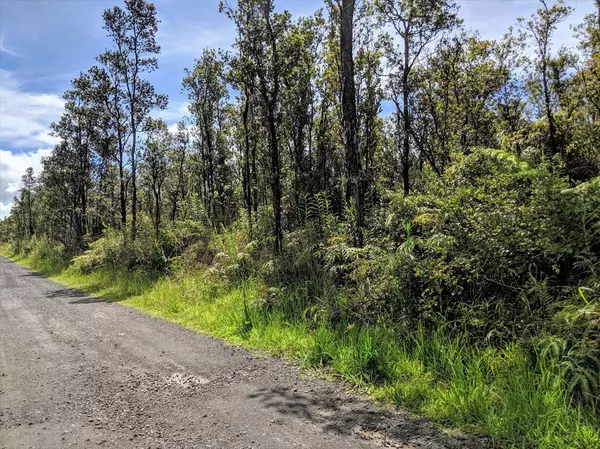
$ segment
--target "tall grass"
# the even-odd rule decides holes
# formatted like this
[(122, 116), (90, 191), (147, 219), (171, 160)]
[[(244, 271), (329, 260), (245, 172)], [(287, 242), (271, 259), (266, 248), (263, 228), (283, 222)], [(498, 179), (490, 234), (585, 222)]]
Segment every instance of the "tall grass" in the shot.
[[(488, 435), (496, 447), (555, 449), (571, 448), (600, 449), (600, 418), (596, 412), (570, 404), (567, 387), (558, 359), (531, 356), (532, 349), (513, 343), (497, 348), (475, 345), (466, 338), (443, 329), (431, 333), (421, 329), (408, 329), (396, 323), (381, 323), (370, 326), (353, 326), (341, 317), (333, 324), (307, 313), (306, 298), (299, 292), (280, 292), (279, 305), (264, 307), (265, 286), (261, 282), (252, 280), (230, 285), (205, 278), (202, 274), (155, 278), (142, 273), (120, 273), (105, 270), (84, 275), (63, 268), (46, 272), (58, 281), (170, 320), (191, 328), (247, 347), (261, 349), (295, 359), (304, 365), (344, 378), (350, 387), (369, 392), (375, 397), (412, 410), (446, 425)], [(33, 267), (31, 258), (19, 260)], [(1, 247), (0, 252), (7, 254), (7, 247)]]

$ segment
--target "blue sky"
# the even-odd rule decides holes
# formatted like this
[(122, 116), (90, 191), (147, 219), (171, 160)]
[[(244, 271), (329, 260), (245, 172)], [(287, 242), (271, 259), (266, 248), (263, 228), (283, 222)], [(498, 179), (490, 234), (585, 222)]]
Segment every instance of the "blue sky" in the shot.
[[(59, 118), (62, 108), (62, 92), (68, 88), (70, 80), (95, 63), (94, 59), (108, 44), (102, 25), (102, 10), (123, 2), (113, 0), (0, 0), (0, 219), (8, 214), (11, 200), (18, 190), (22, 173), (30, 166), (39, 171), (41, 157), (48, 155), (57, 140), (48, 135), (48, 125)], [(161, 22), (157, 39), (163, 50), (159, 58), (160, 69), (149, 77), (158, 91), (170, 95), (169, 109), (161, 114), (168, 122), (175, 122), (187, 114), (185, 99), (180, 86), (185, 67), (190, 67), (205, 47), (229, 48), (235, 37), (235, 30), (226, 17), (218, 12), (218, 0), (155, 0)], [(484, 38), (499, 38), (521, 16), (527, 17), (537, 9), (539, 4), (537, 0), (458, 0), (467, 29), (478, 30)], [(572, 0), (567, 3), (576, 10), (568, 22), (563, 24), (556, 35), (555, 44), (571, 46), (575, 44), (570, 25), (580, 23), (584, 15), (593, 12), (593, 0)], [(294, 17), (311, 13), (323, 6), (322, 0), (275, 0), (278, 8), (290, 10)]]

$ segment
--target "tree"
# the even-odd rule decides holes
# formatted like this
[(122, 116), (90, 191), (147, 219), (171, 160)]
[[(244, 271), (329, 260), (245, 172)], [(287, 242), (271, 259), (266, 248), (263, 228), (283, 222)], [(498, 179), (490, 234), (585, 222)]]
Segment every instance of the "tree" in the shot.
[(358, 144), (358, 125), (356, 105), (355, 75), (353, 47), (354, 37), (353, 29), (354, 21), (355, 0), (340, 0), (338, 4), (340, 11), (340, 48), (341, 62), (342, 112), (345, 153), (346, 181), (346, 201), (352, 204), (355, 216), (355, 234), (354, 238), (356, 246), (362, 246), (363, 242), (362, 232), (364, 217), (364, 197), (362, 177), (362, 167)]
[(357, 106), (359, 155), (363, 169), (362, 184), (362, 191), (365, 197), (363, 209), (367, 210), (376, 200), (375, 178), (377, 153), (380, 148), (382, 139), (382, 122), (379, 117), (383, 95), (381, 79), (382, 59), (382, 50), (380, 41), (376, 38), (376, 24), (375, 19), (367, 3), (363, 3), (363, 7), (359, 10), (356, 43), (358, 47), (358, 51), (355, 57), (355, 77)]
[(577, 72), (567, 84), (567, 95), (571, 112), (569, 123), (569, 131), (571, 138), (567, 152), (569, 159), (569, 175), (576, 179), (584, 180), (597, 175), (600, 171), (600, 15), (600, 3), (597, 2), (598, 10), (595, 14), (590, 14), (586, 16), (582, 24), (575, 28), (579, 39), (579, 47), (581, 51), (581, 57), (580, 62), (577, 66)]
[(19, 202), (23, 211), (23, 215), (25, 219), (27, 234), (28, 237), (32, 237), (35, 233), (34, 204), (34, 190), (37, 184), (37, 179), (34, 175), (34, 171), (32, 167), (28, 167), (21, 179), (22, 187), (20, 191), (20, 198)]
[(98, 131), (103, 120), (102, 109), (95, 101), (93, 90), (93, 80), (90, 73), (83, 73), (71, 82), (72, 88), (66, 92), (63, 97), (66, 101), (65, 110), (59, 121), (51, 125), (55, 136), (59, 137), (63, 140), (55, 149), (51, 157), (44, 161), (44, 184), (48, 189), (52, 183), (55, 188), (65, 187), (65, 193), (59, 197), (59, 201), (68, 199), (68, 213), (75, 232), (74, 242), (64, 242), (74, 250), (81, 249), (85, 246), (84, 239), (88, 232), (90, 223), (89, 213), (90, 191), (92, 187), (92, 178), (97, 149), (102, 151), (104, 143)]
[(168, 156), (172, 141), (172, 137), (169, 132), (167, 124), (161, 120), (150, 120), (145, 123), (145, 130), (147, 134), (145, 145), (146, 149), (145, 154), (145, 158), (142, 164), (142, 170), (145, 179), (151, 190), (154, 201), (154, 212), (153, 210), (155, 232), (157, 236), (160, 234), (161, 218), (161, 209), (163, 185), (167, 176), (167, 172)]
[(142, 73), (154, 71), (158, 68), (158, 61), (155, 55), (161, 53), (155, 39), (159, 21), (156, 16), (155, 5), (144, 0), (125, 0), (125, 9), (116, 6), (103, 12), (104, 28), (112, 40), (113, 48), (106, 51), (97, 58), (107, 69), (112, 76), (114, 96), (117, 108), (125, 113), (131, 135), (128, 154), (131, 171), (131, 185), (132, 239), (136, 239), (137, 189), (136, 179), (138, 162), (137, 145), (138, 133), (151, 110), (155, 108), (164, 109), (167, 105), (168, 97), (156, 93), (153, 85), (142, 77)]
[(270, 178), (274, 224), (275, 252), (281, 252), (283, 236), (281, 216), (282, 216), (281, 201), (282, 195), (280, 146), (281, 100), (282, 81), (285, 76), (285, 61), (280, 51), (290, 26), (290, 12), (275, 13), (273, 0), (239, 0), (235, 9), (231, 8), (226, 2), (220, 2), (220, 8), (236, 24), (238, 35), (235, 42), (238, 54), (232, 62), (237, 81), (244, 79), (244, 83), (252, 88), (257, 94), (262, 111), (269, 143), (270, 169)]
[(126, 235), (127, 219), (127, 196), (128, 174), (126, 168), (126, 162), (127, 145), (131, 136), (131, 131), (125, 107), (125, 100), (124, 91), (119, 88), (119, 74), (115, 67), (110, 66), (106, 68), (94, 66), (88, 72), (91, 83), (89, 94), (91, 100), (99, 111), (99, 119), (96, 124), (99, 139), (101, 143), (98, 148), (98, 152), (103, 159), (107, 170), (114, 161), (117, 165), (119, 188), (119, 196), (118, 200), (120, 213), (120, 224), (122, 232)]
[(522, 54), (525, 46), (525, 42), (522, 35), (513, 33), (512, 26), (501, 41), (496, 42), (494, 54), (495, 59), (500, 62), (502, 67), (510, 74), (507, 80), (500, 88), (496, 96), (496, 104), (495, 111), (497, 119), (497, 138), (505, 148), (509, 148), (520, 157), (522, 152), (522, 131), (527, 124), (526, 106), (527, 102), (527, 93), (524, 75), (520, 69), (524, 59)]
[[(421, 143), (416, 138), (412, 125), (413, 115), (411, 104), (415, 90), (415, 84), (413, 78), (413, 70), (420, 61), (423, 54), (430, 44), (443, 33), (456, 27), (460, 22), (457, 16), (458, 8), (454, 2), (449, 0), (433, 0), (425, 2), (418, 0), (375, 0), (375, 6), (382, 24), (391, 25), (400, 41), (397, 46), (390, 39), (387, 55), (390, 67), (388, 87), (396, 109), (397, 127), (398, 141), (401, 146), (400, 150), (402, 167), (402, 176), (405, 196), (410, 192), (410, 160), (411, 140), (415, 140), (418, 149)], [(433, 161), (429, 161), (435, 171), (440, 171)]]
[(523, 18), (519, 18), (519, 24), (525, 28), (526, 32), (535, 44), (536, 58), (534, 63), (535, 73), (539, 78), (541, 86), (543, 101), (543, 109), (548, 125), (548, 151), (547, 156), (549, 160), (560, 151), (557, 135), (556, 121), (554, 115), (555, 105), (552, 98), (551, 75), (550, 71), (551, 65), (551, 38), (556, 29), (557, 25), (566, 19), (573, 10), (569, 7), (565, 6), (563, 0), (558, 0), (556, 4), (548, 7), (546, 0), (540, 0), (542, 7), (538, 9), (537, 14), (533, 15), (527, 20)]
[(281, 50), (284, 59), (286, 76), (282, 79), (285, 91), (283, 103), (283, 114), (286, 128), (291, 139), (291, 156), (292, 168), (294, 173), (292, 187), (295, 206), (298, 206), (302, 193), (312, 193), (313, 187), (311, 182), (313, 165), (312, 144), (312, 131), (314, 119), (314, 109), (315, 93), (314, 78), (316, 74), (317, 56), (320, 40), (320, 33), (323, 22), (322, 14), (318, 11), (314, 16), (300, 19), (291, 25), (288, 35), (284, 41)]
[(422, 68), (419, 69), (416, 82), (415, 109), (412, 126), (418, 140), (423, 157), (433, 165), (442, 169), (451, 162), (453, 153), (468, 153), (477, 147), (497, 147), (499, 142), (496, 135), (497, 125), (497, 114), (495, 108), (502, 88), (509, 82), (511, 70), (501, 58), (508, 58), (506, 52), (498, 50), (499, 44), (463, 33), (440, 40)]
[[(243, 146), (243, 159), (244, 163), (243, 174), (243, 190), (247, 213), (250, 239), (253, 235), (253, 206), (257, 205), (257, 195), (253, 193), (252, 184), (256, 190), (258, 187), (256, 182), (251, 175), (252, 171), (256, 171), (255, 163), (256, 159), (256, 145), (251, 145), (250, 119), (251, 103), (251, 97), (249, 92), (249, 88), (245, 85), (242, 102)], [(256, 207), (254, 207), (254, 211), (256, 214)]]
[[(224, 71), (224, 62), (218, 56), (216, 51), (205, 49), (201, 58), (196, 63), (192, 70), (186, 69), (186, 76), (183, 81), (183, 86), (188, 92), (188, 97), (190, 101), (189, 109), (195, 120), (195, 124), (201, 136), (199, 143), (202, 162), (202, 177), (204, 185), (205, 199), (205, 205), (211, 218), (217, 218), (216, 207), (217, 197), (222, 203), (223, 199), (222, 188), (225, 180), (219, 178), (219, 174), (223, 172), (223, 165), (226, 161), (223, 157), (224, 148), (222, 123), (224, 119), (224, 107), (229, 96), (227, 90)], [(221, 219), (223, 218), (224, 212), (221, 207)]]
[(180, 203), (184, 203), (186, 199), (188, 190), (188, 176), (186, 176), (186, 170), (188, 161), (190, 146), (190, 136), (184, 122), (180, 121), (177, 125), (177, 131), (175, 135), (172, 148), (168, 155), (168, 164), (170, 183), (170, 194), (171, 206), (170, 219), (172, 223), (177, 219), (180, 209)]
[(323, 31), (324, 36), (319, 53), (315, 84), (316, 98), (314, 125), (315, 166), (312, 179), (315, 192), (324, 193), (332, 200), (332, 210), (339, 216), (344, 209), (345, 197), (342, 182), (345, 170), (341, 102), (341, 90), (340, 75), (341, 71), (340, 42), (340, 10), (337, 3), (333, 0), (326, 0), (327, 13)]
[(594, 119), (600, 118), (600, 0), (596, 0), (598, 10), (595, 16), (593, 13), (585, 17), (584, 23), (580, 24), (576, 29), (580, 42), (579, 46), (582, 51), (585, 58), (584, 66), (580, 69), (577, 77), (585, 99), (589, 102), (592, 107)]

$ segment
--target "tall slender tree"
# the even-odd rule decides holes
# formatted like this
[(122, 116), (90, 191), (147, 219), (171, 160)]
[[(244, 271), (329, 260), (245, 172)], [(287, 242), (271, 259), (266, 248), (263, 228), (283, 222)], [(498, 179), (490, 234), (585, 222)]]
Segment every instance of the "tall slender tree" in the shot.
[(235, 9), (231, 7), (225, 2), (221, 2), (220, 9), (236, 24), (238, 35), (234, 44), (239, 53), (232, 63), (238, 79), (244, 78), (246, 84), (250, 84), (256, 93), (262, 110), (269, 145), (270, 167), (270, 178), (274, 224), (275, 252), (281, 251), (283, 237), (281, 200), (282, 199), (280, 137), (282, 100), (281, 95), (283, 79), (285, 75), (285, 60), (280, 51), (290, 27), (290, 12), (276, 13), (273, 0), (239, 0)]
[(288, 35), (282, 46), (281, 50), (285, 63), (285, 71), (286, 75), (283, 79), (285, 93), (283, 103), (284, 124), (291, 140), (291, 158), (293, 173), (292, 189), (295, 206), (299, 205), (299, 199), (303, 192), (309, 192), (313, 189), (310, 182), (312, 171), (312, 161), (311, 132), (313, 124), (313, 110), (315, 98), (314, 79), (317, 61), (316, 55), (320, 44), (319, 32), (323, 23), (322, 15), (319, 11), (315, 16), (300, 19), (291, 25)]
[(157, 236), (160, 234), (162, 211), (163, 187), (165, 181), (167, 177), (168, 156), (173, 138), (169, 132), (167, 124), (162, 120), (155, 120), (149, 119), (145, 125), (145, 130), (147, 135), (145, 143), (145, 157), (141, 165), (142, 173), (146, 183), (150, 189), (154, 200), (154, 206), (153, 211), (155, 232)]
[(572, 9), (564, 4), (564, 0), (558, 0), (557, 3), (549, 7), (546, 0), (539, 0), (541, 5), (536, 14), (531, 16), (529, 19), (520, 18), (519, 22), (526, 32), (532, 39), (535, 46), (536, 55), (534, 64), (535, 68), (534, 72), (539, 79), (541, 86), (543, 101), (543, 109), (545, 117), (548, 123), (548, 148), (547, 157), (551, 158), (560, 151), (557, 133), (557, 127), (554, 114), (555, 108), (552, 92), (551, 61), (551, 39), (558, 25), (566, 19), (571, 13)]
[[(388, 86), (396, 111), (398, 141), (400, 145), (400, 151), (402, 167), (402, 177), (405, 196), (410, 192), (411, 140), (419, 148), (420, 143), (416, 137), (412, 126), (413, 118), (412, 103), (415, 90), (415, 83), (413, 79), (414, 67), (420, 63), (426, 48), (443, 33), (455, 27), (460, 22), (457, 16), (458, 6), (451, 0), (432, 0), (424, 2), (420, 0), (375, 0), (375, 6), (383, 25), (391, 25), (395, 32), (389, 43), (387, 57), (390, 67), (390, 74)], [(400, 40), (398, 46), (394, 43), (393, 36)], [(439, 171), (433, 163), (434, 170)]]
[(183, 87), (188, 93), (188, 97), (190, 101), (189, 108), (201, 137), (199, 143), (203, 165), (202, 170), (202, 178), (205, 185), (205, 205), (212, 219), (216, 218), (216, 208), (217, 198), (222, 201), (222, 192), (223, 180), (219, 178), (224, 162), (222, 156), (223, 150), (223, 131), (220, 125), (223, 121), (224, 107), (229, 96), (225, 80), (224, 62), (214, 50), (205, 49), (202, 56), (191, 70), (186, 70), (186, 76), (183, 81)]
[(34, 175), (34, 171), (32, 167), (28, 167), (21, 179), (22, 187), (20, 193), (20, 204), (23, 210), (23, 214), (25, 218), (27, 236), (32, 237), (35, 233), (34, 204), (34, 190), (37, 184), (37, 179)]
[(160, 53), (160, 48), (155, 40), (159, 22), (154, 4), (141, 0), (125, 0), (125, 9), (116, 6), (103, 12), (104, 27), (112, 41), (113, 48), (105, 51), (98, 59), (113, 76), (113, 88), (119, 92), (118, 100), (123, 103), (123, 109), (127, 117), (131, 137), (128, 154), (131, 171), (131, 209), (132, 219), (131, 236), (135, 241), (137, 230), (137, 177), (138, 155), (137, 141), (142, 125), (152, 109), (157, 108), (162, 109), (166, 108), (168, 100), (166, 96), (155, 92), (153, 85), (141, 76), (146, 72), (152, 72), (158, 68), (158, 61), (156, 55)]
[(174, 142), (171, 150), (168, 155), (169, 176), (171, 182), (169, 187), (171, 204), (170, 221), (175, 222), (179, 215), (181, 207), (181, 203), (185, 202), (188, 191), (188, 177), (186, 174), (186, 170), (188, 163), (190, 148), (190, 134), (184, 122), (180, 121), (177, 125), (177, 131), (174, 137)]
[(356, 102), (355, 75), (353, 46), (354, 40), (354, 22), (355, 0), (340, 0), (338, 4), (340, 11), (340, 47), (341, 61), (342, 111), (345, 154), (346, 180), (346, 201), (351, 202), (355, 217), (355, 228), (354, 239), (356, 245), (362, 246), (363, 242), (362, 232), (364, 217), (364, 197), (362, 177), (362, 167), (358, 144), (358, 124)]

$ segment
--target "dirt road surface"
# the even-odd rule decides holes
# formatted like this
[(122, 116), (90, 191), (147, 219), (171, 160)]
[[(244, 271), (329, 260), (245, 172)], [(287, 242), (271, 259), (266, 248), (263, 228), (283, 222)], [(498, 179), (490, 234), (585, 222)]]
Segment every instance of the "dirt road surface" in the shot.
[(276, 358), (266, 358), (115, 303), (106, 303), (55, 283), (0, 257), (0, 447), (4, 449), (21, 448), (224, 448), (364, 448), (383, 447), (420, 448), (473, 448), (481, 445), (462, 438), (449, 437), (422, 420), (373, 405), (363, 398), (347, 394), (341, 386), (303, 375), (297, 368)]

